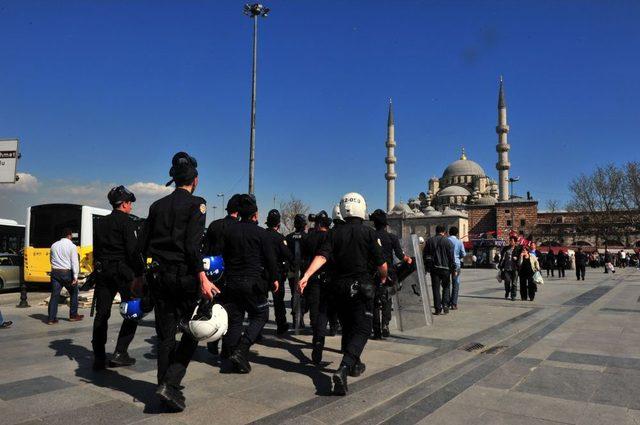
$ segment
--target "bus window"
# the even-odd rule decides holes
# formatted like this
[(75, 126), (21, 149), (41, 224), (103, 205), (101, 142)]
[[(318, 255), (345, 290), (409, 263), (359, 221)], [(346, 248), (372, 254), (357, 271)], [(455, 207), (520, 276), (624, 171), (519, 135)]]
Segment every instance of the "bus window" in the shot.
[(31, 215), (29, 231), (29, 246), (36, 248), (48, 248), (55, 242), (61, 238), (63, 229), (70, 228), (72, 232), (72, 240), (74, 244), (79, 245), (80, 239), (81, 217), (81, 206), (60, 204), (43, 205), (31, 207)]

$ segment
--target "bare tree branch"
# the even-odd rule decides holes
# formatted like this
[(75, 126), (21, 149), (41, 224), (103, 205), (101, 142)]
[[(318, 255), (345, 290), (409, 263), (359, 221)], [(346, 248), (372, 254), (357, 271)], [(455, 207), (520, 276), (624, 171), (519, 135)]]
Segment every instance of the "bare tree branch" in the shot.
[(284, 233), (288, 233), (294, 230), (293, 222), (294, 224), (294, 217), (298, 214), (302, 214), (306, 216), (310, 212), (310, 207), (301, 200), (291, 195), (289, 200), (280, 202), (280, 210), (282, 223), (281, 224)]

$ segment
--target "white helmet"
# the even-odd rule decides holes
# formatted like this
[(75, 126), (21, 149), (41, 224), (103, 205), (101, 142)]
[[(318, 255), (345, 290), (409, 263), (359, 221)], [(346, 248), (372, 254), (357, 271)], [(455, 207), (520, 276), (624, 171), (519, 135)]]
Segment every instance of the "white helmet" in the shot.
[(343, 218), (341, 214), (340, 208), (340, 204), (336, 204), (333, 209), (332, 214), (332, 220), (338, 220), (343, 221)]
[(226, 334), (228, 327), (228, 316), (226, 310), (219, 304), (214, 304), (210, 309), (202, 303), (197, 306), (188, 325), (190, 334), (198, 341), (206, 341), (211, 342), (219, 340), (222, 336)]
[(354, 192), (343, 195), (339, 205), (340, 209), (340, 213), (343, 219), (354, 217), (366, 219), (366, 202), (363, 196)]

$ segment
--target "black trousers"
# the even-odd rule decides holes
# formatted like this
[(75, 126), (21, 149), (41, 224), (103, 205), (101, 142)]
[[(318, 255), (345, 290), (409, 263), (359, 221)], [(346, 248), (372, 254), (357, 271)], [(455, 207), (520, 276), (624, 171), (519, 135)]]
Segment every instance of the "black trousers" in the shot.
[[(290, 289), (291, 297), (290, 301), (291, 309), (291, 314), (293, 318), (293, 324), (295, 327), (295, 320), (296, 320), (295, 316), (294, 303), (294, 294), (297, 290), (298, 279), (288, 278), (288, 282)], [(303, 317), (307, 311), (307, 307), (305, 304), (305, 297), (301, 295), (300, 300), (301, 305), (300, 308)], [(284, 292), (283, 295), (284, 297)]]
[[(269, 315), (268, 300), (268, 292), (267, 283), (259, 278), (241, 278), (227, 279), (224, 307), (227, 311), (229, 323), (227, 332), (223, 339), (223, 345), (228, 347), (230, 353), (238, 346), (241, 341), (245, 344), (249, 345), (253, 344), (263, 329), (268, 320)], [(245, 314), (248, 316), (249, 323), (245, 330), (243, 325)]]
[(576, 274), (577, 280), (584, 280), (585, 278), (586, 266), (584, 265), (576, 265)]
[(287, 325), (286, 310), (284, 298), (285, 291), (284, 286), (285, 281), (283, 277), (283, 279), (279, 280), (280, 287), (278, 291), (276, 292), (271, 291), (273, 302), (274, 309), (275, 319), (278, 329), (282, 329)]
[(548, 278), (549, 276), (550, 273), (553, 278), (554, 276), (554, 270), (553, 266), (550, 266), (546, 268), (547, 276)]
[(373, 307), (373, 330), (374, 334), (379, 335), (381, 332), (382, 328), (388, 327), (389, 323), (391, 319), (392, 305), (390, 294), (390, 287), (388, 286), (392, 284), (389, 280), (386, 285), (377, 284)]
[(522, 273), (519, 277), (520, 291), (521, 300), (526, 300), (528, 299), (532, 301), (534, 300), (537, 289), (537, 284), (533, 280), (533, 274), (529, 275), (522, 275)]
[(437, 313), (441, 312), (444, 308), (448, 308), (450, 301), (450, 283), (451, 273), (449, 270), (437, 269), (430, 273), (431, 277), (434, 303), (434, 308)]
[(564, 278), (565, 276), (565, 267), (561, 266), (558, 266), (558, 277), (560, 277)]
[(369, 338), (372, 325), (372, 317), (373, 301), (375, 289), (373, 283), (368, 279), (349, 279), (340, 279), (332, 282), (330, 289), (333, 295), (333, 302), (337, 310), (339, 319), (342, 325), (341, 349), (343, 356), (341, 364), (351, 367), (360, 362), (360, 357)]
[(512, 300), (516, 298), (516, 285), (518, 276), (517, 271), (506, 271), (506, 270), (502, 272), (502, 276), (504, 281), (505, 294), (505, 298), (510, 297)]
[(332, 305), (330, 288), (331, 283), (326, 280), (312, 277), (304, 291), (305, 302), (309, 310), (310, 320), (313, 332), (312, 345), (323, 348), (325, 344), (326, 331), (327, 325), (330, 319), (330, 315), (335, 315), (335, 309)]
[(176, 342), (176, 336), (178, 325), (181, 321), (190, 319), (197, 305), (199, 298), (197, 278), (193, 275), (187, 275), (179, 273), (160, 272), (154, 284), (156, 330), (157, 334), (158, 367), (157, 376), (159, 384), (164, 382), (173, 386), (178, 386), (186, 373), (188, 365), (199, 343), (186, 332), (182, 332), (181, 341)]
[[(120, 293), (122, 301), (131, 300), (130, 285), (134, 273), (122, 273), (117, 263), (112, 267), (107, 267), (96, 276), (97, 279), (94, 291), (96, 313), (94, 317), (92, 343), (95, 358), (105, 358), (105, 347), (107, 339), (108, 325), (108, 321), (111, 315), (113, 301), (115, 297), (116, 293)], [(118, 337), (115, 349), (115, 352), (122, 353), (126, 352), (135, 335), (138, 325), (136, 321), (127, 320), (123, 320)]]

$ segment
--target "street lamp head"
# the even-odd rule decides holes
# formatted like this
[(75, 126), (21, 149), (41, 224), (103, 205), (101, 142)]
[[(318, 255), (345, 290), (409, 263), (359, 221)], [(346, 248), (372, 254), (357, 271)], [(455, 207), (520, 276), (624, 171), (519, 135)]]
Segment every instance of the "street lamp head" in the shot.
[(245, 4), (243, 11), (244, 14), (250, 17), (255, 17), (257, 16), (266, 17), (270, 11), (270, 9), (258, 3), (253, 4)]
[(512, 177), (514, 178), (509, 178), (509, 182), (514, 183), (514, 182), (518, 182), (519, 181), (519, 177)]
[(224, 193), (219, 193), (215, 196), (220, 197), (224, 196)]

